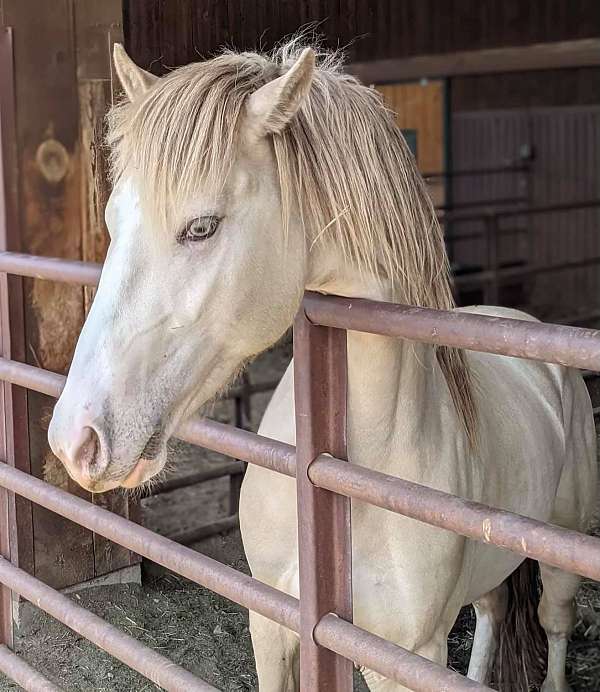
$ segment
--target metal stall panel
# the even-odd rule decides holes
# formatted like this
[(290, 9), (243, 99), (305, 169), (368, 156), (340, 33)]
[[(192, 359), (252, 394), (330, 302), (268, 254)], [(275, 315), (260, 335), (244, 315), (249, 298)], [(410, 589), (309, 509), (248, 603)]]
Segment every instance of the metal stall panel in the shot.
[[(457, 171), (466, 171), (486, 169), (498, 171), (479, 175), (454, 176), (451, 181), (453, 203), (458, 207), (484, 201), (488, 202), (487, 206), (474, 208), (469, 211), (498, 210), (529, 205), (531, 198), (529, 170), (513, 170), (523, 165), (530, 146), (530, 136), (527, 116), (523, 111), (514, 110), (501, 112), (480, 112), (452, 114), (452, 170)], [(465, 274), (488, 266), (488, 244), (485, 232), (485, 220), (481, 218), (470, 221), (452, 222), (452, 231), (459, 234), (481, 232), (479, 237), (452, 243), (452, 256), (456, 271)], [(512, 219), (512, 226), (515, 232), (499, 240), (497, 258), (499, 266), (518, 266), (528, 263), (528, 248), (524, 231), (528, 227), (525, 219)], [(480, 302), (482, 297), (464, 297), (463, 302)]]
[[(533, 195), (536, 203), (568, 203), (574, 200), (591, 199), (600, 197), (600, 106), (582, 106), (578, 107), (536, 109), (531, 111), (530, 119), (535, 156), (533, 183)], [(534, 262), (543, 266), (579, 261), (600, 256), (600, 209), (584, 209), (536, 216), (531, 221), (532, 246), (534, 250)], [(546, 319), (563, 314), (594, 311), (600, 309), (600, 266), (572, 270), (537, 278), (531, 298), (537, 316)]]
[[(455, 113), (452, 118), (453, 169), (460, 170), (490, 166), (507, 166), (528, 162), (530, 172), (454, 178), (452, 192), (455, 203), (472, 202), (479, 199), (521, 198), (522, 202), (513, 204), (524, 208), (529, 205), (537, 207), (596, 199), (600, 189), (600, 106), (579, 106), (463, 112)], [(501, 235), (498, 248), (499, 267), (544, 267), (585, 260), (600, 255), (600, 212), (596, 209), (553, 211), (529, 217), (513, 216), (500, 224)], [(524, 307), (543, 319), (562, 320), (567, 316), (573, 320), (579, 311), (587, 313), (600, 309), (600, 267), (582, 267), (554, 272), (525, 281), (499, 297), (502, 304)], [(459, 265), (486, 268), (487, 244), (483, 235), (478, 239), (470, 239), (453, 244), (453, 257)], [(453, 223), (453, 232), (468, 232), (482, 229), (483, 220)], [(491, 204), (492, 209), (506, 209), (507, 205)]]
[(339, 692), (351, 692), (353, 678), (351, 662), (318, 645), (314, 635), (315, 627), (325, 614), (332, 612), (347, 620), (352, 621), (351, 544), (350, 499), (313, 486), (308, 474), (310, 466), (319, 455), (325, 453), (342, 458), (346, 457), (347, 352), (345, 330), (311, 325), (302, 307), (294, 324), (294, 364), (296, 431), (296, 474), (298, 505), (299, 564), (300, 592), (300, 687), (303, 692), (318, 690), (335, 690)]

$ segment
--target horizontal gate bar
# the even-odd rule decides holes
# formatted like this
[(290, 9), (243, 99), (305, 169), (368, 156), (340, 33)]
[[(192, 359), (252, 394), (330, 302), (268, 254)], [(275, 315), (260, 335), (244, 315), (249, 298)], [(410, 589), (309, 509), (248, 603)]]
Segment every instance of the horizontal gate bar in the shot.
[(76, 604), (67, 597), (26, 572), (16, 567), (4, 558), (0, 556), (0, 582), (8, 587), (67, 626), (158, 685), (171, 692), (195, 691), (200, 692), (217, 692), (217, 688), (210, 685), (183, 668), (91, 612)]
[[(185, 422), (176, 432), (177, 437), (183, 440), (235, 458), (240, 460), (267, 468), (291, 477), (295, 477), (296, 462), (295, 457), (295, 447), (286, 443), (282, 442), (225, 424), (198, 417), (194, 417)], [(0, 380), (2, 378), (0, 362)]]
[[(208, 448), (216, 452), (271, 469), (289, 476), (295, 477), (295, 448), (291, 445), (211, 420), (195, 417), (185, 422), (177, 431), (177, 437), (192, 444)], [(0, 357), (0, 379), (56, 398), (60, 395), (66, 378), (62, 375), (29, 365)]]
[(101, 273), (102, 265), (97, 263), (46, 257), (12, 252), (0, 252), (0, 271), (32, 278), (44, 279), (76, 284), (93, 286), (97, 284)]
[[(0, 462), (0, 485), (36, 503), (166, 567), (176, 573), (204, 586), (209, 589), (294, 631), (299, 631), (299, 603), (297, 599), (188, 548), (177, 544), (109, 511)], [(345, 644), (348, 657), (359, 665), (368, 665), (371, 669), (384, 675), (377, 661), (377, 653), (370, 648), (387, 644), (385, 640), (346, 622), (343, 633), (348, 632), (347, 626), (354, 628), (354, 640)], [(399, 682), (408, 675), (413, 664), (423, 665), (419, 656), (397, 646), (395, 665), (390, 670)], [(415, 687), (416, 692), (429, 689), (427, 680), (438, 680), (445, 668), (433, 662), (427, 662), (429, 672), (423, 671), (423, 687)], [(342, 625), (330, 622), (325, 629), (335, 637)], [(19, 592), (22, 588), (20, 584), (7, 581), (7, 585)], [(389, 669), (391, 653), (388, 647), (385, 670)], [(4, 569), (0, 569), (0, 582), (5, 580)], [(8, 565), (16, 569), (5, 560), (1, 567)]]
[[(314, 461), (309, 468), (309, 474), (313, 483), (327, 489), (442, 528), (448, 529), (474, 539), (499, 545), (515, 552), (582, 575), (600, 581), (600, 539), (481, 504), (337, 459), (324, 456)], [(178, 436), (187, 441), (290, 476), (295, 477), (295, 448), (291, 445), (213, 421), (193, 417), (178, 430)], [(54, 396), (60, 393), (65, 377), (35, 367), (0, 358), (0, 378)], [(569, 548), (574, 543), (579, 547)], [(576, 555), (579, 550), (583, 556)]]
[[(574, 367), (600, 371), (600, 334), (598, 330), (535, 322), (461, 312), (439, 310), (360, 299), (339, 297), (307, 292), (304, 298), (306, 316), (315, 324), (354, 330), (503, 355), (545, 361)], [(0, 251), (0, 271), (38, 278), (88, 285), (97, 285), (102, 268), (100, 264)]]
[(592, 329), (534, 322), (455, 311), (447, 311), (360, 299), (326, 295), (307, 292), (304, 298), (304, 307), (308, 319), (317, 324), (441, 345), (560, 364), (572, 367), (600, 371), (600, 331)]
[(61, 688), (54, 684), (33, 668), (22, 658), (13, 652), (5, 645), (0, 645), (0, 671), (21, 687), (28, 692), (61, 692)]
[(320, 456), (309, 466), (309, 478), (318, 486), (426, 523), (529, 557), (600, 582), (600, 539), (510, 512), (465, 499), (409, 481), (327, 456)]
[(70, 520), (203, 586), (292, 630), (297, 630), (299, 623), (298, 600), (215, 560), (174, 542), (122, 517), (0, 462), (0, 485)]
[(357, 638), (360, 642), (361, 664), (370, 670), (376, 670), (385, 677), (400, 683), (410, 689), (422, 692), (438, 692), (445, 690), (455, 692), (492, 691), (489, 687), (471, 680), (456, 672), (438, 665), (419, 655), (413, 653), (341, 619), (332, 613), (322, 618), (315, 628), (314, 636), (317, 643), (332, 650), (341, 655), (352, 659), (357, 647)]

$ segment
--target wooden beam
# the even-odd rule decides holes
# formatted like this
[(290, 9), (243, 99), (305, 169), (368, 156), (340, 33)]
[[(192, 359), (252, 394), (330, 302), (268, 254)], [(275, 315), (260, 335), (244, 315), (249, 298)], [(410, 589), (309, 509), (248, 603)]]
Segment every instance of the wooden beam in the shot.
[(364, 83), (380, 83), (405, 81), (426, 78), (522, 71), (591, 66), (600, 66), (600, 38), (588, 39), (469, 51), (351, 63), (347, 67), (347, 71), (359, 78)]
[[(15, 152), (14, 143), (15, 133), (14, 110), (13, 55), (12, 32), (3, 26), (0, 30), (0, 131), (1, 152), (0, 161), (0, 250), (8, 250), (18, 239), (18, 221), (16, 191), (14, 183), (15, 165)], [(3, 381), (0, 387), (0, 458), (12, 466), (16, 465), (15, 444), (17, 431), (23, 437), (26, 465), (29, 466), (27, 434), (26, 398), (23, 391)], [(23, 358), (23, 323), (22, 304), (23, 300), (22, 281), (13, 284), (7, 275), (1, 275), (0, 280), (0, 351), (3, 357), (18, 358), (18, 354), (6, 356), (16, 350)], [(18, 566), (18, 538), (16, 534), (16, 514), (15, 495), (4, 488), (0, 491), (0, 554)], [(12, 596), (10, 589), (3, 585), (0, 589), (0, 642), (12, 648), (13, 642)], [(19, 431), (16, 425), (15, 408), (18, 399), (22, 399), (25, 427)], [(31, 507), (29, 507), (27, 521), (23, 529), (28, 542), (30, 556), (32, 551), (32, 532)], [(21, 308), (16, 315), (15, 308)], [(16, 392), (16, 401), (12, 398)]]
[[(112, 48), (115, 41), (123, 42), (122, 23), (122, 0), (87, 0), (75, 3), (75, 41), (77, 48), (77, 78), (80, 114), (79, 123), (81, 162), (81, 259), (100, 263), (104, 261), (109, 243), (109, 238), (104, 219), (105, 208), (110, 192), (107, 153), (104, 143), (105, 115), (120, 88), (118, 81), (113, 75), (111, 62)], [(96, 577), (140, 562), (139, 556), (97, 534), (94, 534), (94, 571)], [(94, 503), (123, 516), (137, 520), (141, 520), (139, 502), (118, 491), (91, 496)], [(91, 287), (83, 287), (85, 313), (88, 313), (95, 290)]]
[[(7, 248), (12, 250), (18, 240), (22, 251), (71, 259), (102, 259), (108, 242), (102, 216), (107, 192), (102, 134), (103, 115), (112, 100), (111, 87), (110, 47), (115, 40), (122, 40), (122, 0), (57, 0), (51, 3), (40, 3), (36, 0), (2, 0), (0, 8), (5, 24), (14, 28), (14, 80), (16, 107), (15, 133), (8, 141), (14, 151), (15, 165), (9, 168), (10, 182), (18, 195), (16, 215), (21, 233)], [(57, 515), (34, 505), (31, 511), (33, 529), (19, 522), (19, 565), (58, 589), (89, 580), (109, 571), (130, 565), (137, 557)], [(25, 347), (19, 359), (60, 372), (66, 372), (86, 311), (86, 296), (82, 287), (26, 279), (21, 337)], [(31, 392), (27, 395), (29, 440), (31, 474), (88, 499), (89, 495), (68, 478), (61, 463), (53, 456), (47, 442), (47, 425), (54, 403), (42, 395)], [(105, 495), (98, 501), (127, 517), (131, 512), (125, 495)], [(34, 548), (29, 560), (24, 548), (27, 535)], [(18, 226), (9, 223), (9, 231), (14, 235)], [(12, 357), (19, 357), (11, 342)], [(9, 551), (14, 557), (14, 540)]]

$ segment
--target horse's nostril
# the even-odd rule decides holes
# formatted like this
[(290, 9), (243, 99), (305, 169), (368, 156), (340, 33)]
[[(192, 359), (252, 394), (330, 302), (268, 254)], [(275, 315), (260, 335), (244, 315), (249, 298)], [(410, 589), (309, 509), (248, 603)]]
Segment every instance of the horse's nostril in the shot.
[(68, 452), (69, 460), (74, 464), (80, 467), (92, 468), (97, 463), (99, 448), (99, 440), (95, 431), (89, 427), (83, 427), (74, 438)]

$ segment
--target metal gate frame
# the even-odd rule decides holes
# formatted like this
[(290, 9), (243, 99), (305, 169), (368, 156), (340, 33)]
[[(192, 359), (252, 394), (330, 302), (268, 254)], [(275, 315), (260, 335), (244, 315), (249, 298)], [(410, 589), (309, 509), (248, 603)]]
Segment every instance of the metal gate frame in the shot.
[[(210, 420), (192, 417), (176, 432), (179, 438), (298, 479), (300, 600), (12, 467), (0, 461), (0, 486), (90, 529), (300, 634), (301, 691), (308, 692), (317, 689), (352, 692), (352, 661), (418, 691), (490, 689), (362, 629), (352, 623), (350, 500), (355, 499), (600, 581), (600, 539), (464, 499), (345, 461), (346, 329), (600, 371), (600, 332), (596, 330), (306, 293), (294, 327), (297, 447)], [(0, 583), (31, 601), (168, 691), (216, 689), (108, 624), (10, 563), (10, 552), (0, 562)], [(87, 285), (96, 285), (102, 268), (96, 264), (0, 252), (0, 272)], [(57, 397), (63, 386), (65, 377), (6, 358), (0, 358), (0, 380)], [(58, 689), (7, 649), (0, 649), (0, 669), (29, 690)]]

